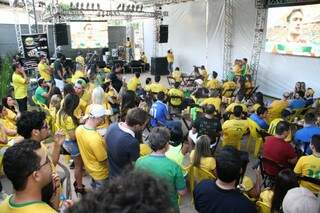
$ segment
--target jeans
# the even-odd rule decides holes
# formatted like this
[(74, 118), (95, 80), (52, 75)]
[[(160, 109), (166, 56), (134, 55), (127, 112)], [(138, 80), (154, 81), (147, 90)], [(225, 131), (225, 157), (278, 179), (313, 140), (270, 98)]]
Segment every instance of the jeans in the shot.
[(92, 177), (92, 181), (91, 184), (90, 184), (93, 189), (97, 189), (103, 187), (101, 186), (105, 185), (108, 179), (100, 180), (94, 180)]

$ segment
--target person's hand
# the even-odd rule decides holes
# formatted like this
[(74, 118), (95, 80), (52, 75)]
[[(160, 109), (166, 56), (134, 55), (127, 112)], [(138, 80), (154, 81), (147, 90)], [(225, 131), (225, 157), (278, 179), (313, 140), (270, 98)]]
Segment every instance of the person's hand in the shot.
[(65, 135), (63, 131), (64, 130), (59, 129), (61, 130), (59, 130), (54, 134), (53, 139), (54, 143), (57, 145), (61, 146), (65, 140)]
[(59, 176), (55, 173), (52, 174), (53, 191), (52, 198), (51, 196), (50, 203), (52, 204), (54, 209), (58, 210), (59, 208), (60, 197), (61, 189), (61, 180)]

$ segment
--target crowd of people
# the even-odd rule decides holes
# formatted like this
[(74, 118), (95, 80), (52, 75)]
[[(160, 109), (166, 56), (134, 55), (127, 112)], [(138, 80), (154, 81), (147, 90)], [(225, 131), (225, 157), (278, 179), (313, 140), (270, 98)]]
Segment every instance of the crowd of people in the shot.
[[(80, 55), (75, 58), (75, 67), (64, 64), (64, 56), (60, 54), (50, 66), (45, 56), (41, 56), (38, 68), (38, 86), (31, 98), (35, 106), (28, 105), (28, 78), (21, 63), (16, 62), (12, 65), (13, 73), (12, 77), (13, 93), (3, 98), (0, 107), (0, 159), (4, 174), (12, 184), (14, 191), (11, 195), (2, 194), (4, 200), (0, 205), (0, 212), (120, 212), (179, 212), (179, 205), (189, 191), (192, 196), (195, 209), (199, 212), (254, 212), (315, 213), (319, 211), (320, 176), (320, 153), (319, 100), (313, 98), (315, 92), (299, 81), (292, 92), (284, 92), (282, 100), (274, 100), (268, 104), (261, 92), (257, 92), (251, 80), (251, 71), (246, 59), (236, 60), (234, 68), (227, 80), (219, 81), (217, 72), (209, 73), (205, 66), (195, 66), (191, 75), (184, 74), (179, 67), (173, 69), (174, 57), (170, 49), (167, 56), (169, 75), (169, 87), (161, 81), (161, 75), (146, 79), (145, 83), (141, 83), (141, 72), (136, 72), (129, 80), (124, 78), (122, 65), (116, 64), (111, 67), (100, 67), (96, 64), (86, 65), (87, 60)], [(75, 203), (65, 192), (65, 174), (61, 174), (60, 165), (73, 169), (74, 180), (73, 189), (79, 197)], [(257, 161), (253, 177), (248, 174), (247, 167)], [(85, 186), (83, 179), (86, 174), (90, 179), (90, 186)]]

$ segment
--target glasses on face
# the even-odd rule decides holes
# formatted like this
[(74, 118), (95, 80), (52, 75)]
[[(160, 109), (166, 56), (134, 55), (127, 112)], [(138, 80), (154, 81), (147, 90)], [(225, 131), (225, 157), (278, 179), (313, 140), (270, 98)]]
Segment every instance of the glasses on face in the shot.
[(38, 171), (43, 167), (49, 163), (51, 163), (50, 158), (49, 160), (48, 156), (46, 156), (46, 161), (42, 164), (36, 169), (27, 174), (26, 177), (30, 176), (34, 171)]

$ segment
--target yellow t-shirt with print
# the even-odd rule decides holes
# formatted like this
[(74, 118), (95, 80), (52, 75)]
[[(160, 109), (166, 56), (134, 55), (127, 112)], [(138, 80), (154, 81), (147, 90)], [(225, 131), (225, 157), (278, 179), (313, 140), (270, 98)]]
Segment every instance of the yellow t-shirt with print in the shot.
[(150, 92), (151, 90), (150, 86), (152, 85), (150, 84), (146, 85), (145, 85), (144, 89), (146, 92)]
[(229, 91), (230, 90), (235, 90), (237, 86), (235, 82), (231, 81), (228, 81), (224, 83), (223, 86), (223, 90), (222, 95), (225, 97), (231, 97), (233, 96), (233, 92)]
[(168, 53), (166, 59), (167, 57), (167, 62), (169, 63), (173, 63), (174, 61), (174, 55), (172, 53)]
[(228, 145), (230, 145), (238, 149), (239, 151), (241, 143), (243, 135), (246, 133), (249, 127), (248, 121), (246, 120), (231, 119), (224, 122), (222, 126), (223, 138), (223, 146)]
[(128, 90), (134, 91), (135, 92), (138, 87), (142, 85), (141, 84), (140, 79), (135, 76), (133, 77), (132, 77), (129, 81), (127, 85)]
[(211, 79), (213, 80), (209, 80), (206, 85), (206, 87), (209, 89), (213, 89), (211, 90), (216, 89), (220, 89), (221, 87), (221, 83), (216, 79)]
[(60, 119), (59, 114), (59, 112), (58, 112), (56, 120), (56, 125), (58, 130), (61, 129), (62, 129), (66, 137), (66, 140), (70, 140), (71, 139), (69, 134), (68, 131), (70, 131), (75, 130), (77, 126), (76, 125), (73, 121), (71, 117), (71, 116), (66, 115), (61, 117)]
[[(200, 167), (210, 172), (216, 169), (216, 162), (214, 158), (212, 157), (202, 157), (200, 161)], [(195, 151), (193, 149), (190, 154), (190, 160), (193, 165)]]
[(0, 212), (3, 213), (55, 213), (58, 211), (56, 211), (43, 201), (34, 201), (23, 203), (16, 204), (13, 200), (13, 195), (9, 196), (0, 204)]
[(213, 105), (218, 112), (222, 111), (221, 110), (221, 102), (222, 102), (221, 98), (217, 97), (209, 97), (211, 98), (207, 98), (200, 104), (203, 105)]
[(75, 133), (79, 149), (85, 168), (91, 177), (95, 180), (103, 180), (107, 178), (109, 173), (107, 165), (107, 153), (104, 140), (100, 134), (94, 129), (90, 129), (82, 125), (76, 129)]
[(14, 89), (14, 97), (17, 99), (22, 99), (26, 97), (27, 97), (27, 84), (26, 80), (22, 77), (23, 76), (14, 72), (12, 76), (12, 82)]
[(142, 143), (141, 145), (140, 143), (140, 157), (148, 155), (152, 153), (152, 150), (148, 144), (146, 144)]
[(50, 81), (51, 79), (51, 75), (48, 70), (49, 68), (49, 66), (45, 63), (39, 63), (38, 66), (38, 70), (41, 77), (46, 81)]
[(232, 103), (229, 105), (228, 106), (225, 111), (231, 113), (233, 113), (234, 107), (239, 105), (242, 106), (243, 112), (248, 112), (248, 109), (246, 105), (242, 103)]
[[(317, 179), (320, 179), (320, 156), (310, 155), (308, 156), (303, 156), (300, 158), (299, 159), (294, 169), (294, 172), (299, 175)], [(320, 192), (320, 186), (303, 180), (301, 180), (300, 185), (308, 189), (314, 193), (317, 194)]]
[(184, 94), (182, 90), (174, 88), (173, 88), (169, 90), (168, 95), (170, 96), (181, 97), (181, 98), (173, 98), (171, 97), (170, 100), (171, 105), (176, 106), (180, 106), (182, 102), (182, 99), (184, 96)]
[(157, 93), (162, 92), (166, 93), (167, 90), (162, 84), (158, 83), (154, 83), (150, 84), (150, 91), (153, 93)]
[(172, 72), (172, 77), (174, 78), (175, 82), (182, 82), (182, 75), (181, 71), (175, 70)]

